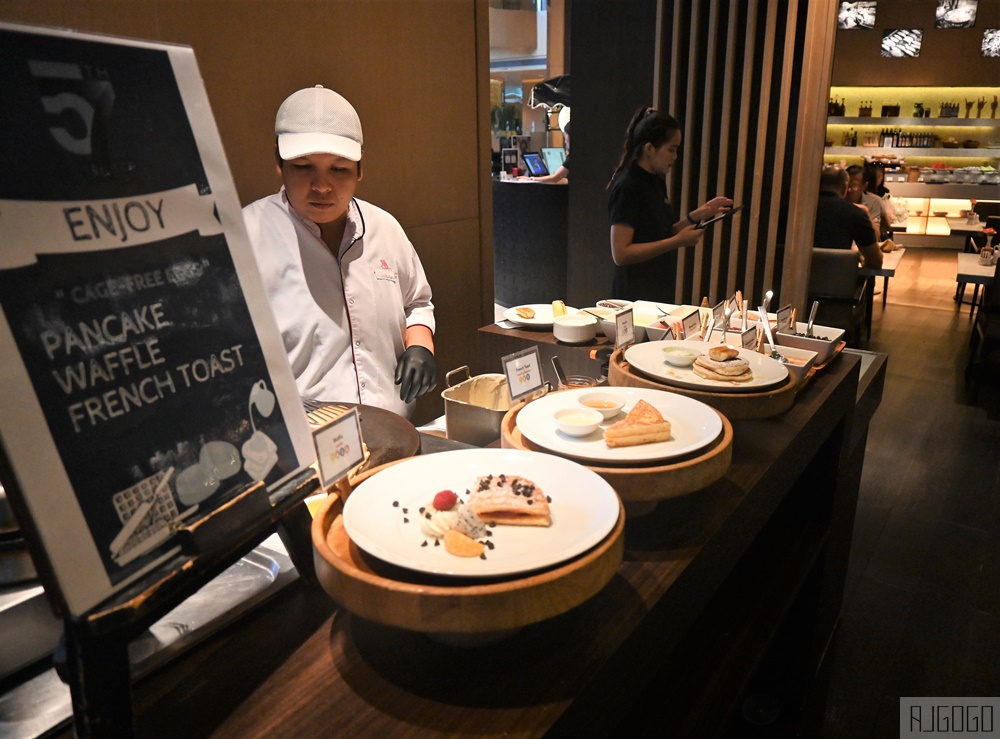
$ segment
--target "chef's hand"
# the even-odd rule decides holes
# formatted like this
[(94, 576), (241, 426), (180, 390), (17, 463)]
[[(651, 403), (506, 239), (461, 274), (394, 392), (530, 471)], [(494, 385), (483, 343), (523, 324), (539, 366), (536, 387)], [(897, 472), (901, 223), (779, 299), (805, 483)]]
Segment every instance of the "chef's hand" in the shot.
[(433, 353), (425, 347), (420, 345), (412, 345), (405, 350), (398, 362), (395, 369), (395, 384), (400, 385), (399, 398), (408, 403), (421, 396), (435, 387), (437, 383), (437, 366)]

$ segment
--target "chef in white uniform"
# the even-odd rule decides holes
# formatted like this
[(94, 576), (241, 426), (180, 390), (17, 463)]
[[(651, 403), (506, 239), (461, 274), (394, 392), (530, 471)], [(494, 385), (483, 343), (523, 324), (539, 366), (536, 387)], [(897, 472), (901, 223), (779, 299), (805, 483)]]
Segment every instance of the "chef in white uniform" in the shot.
[(433, 389), (438, 381), (433, 342), (435, 322), (431, 290), (417, 254), (396, 219), (379, 207), (353, 197), (362, 176), (362, 130), (358, 115), (349, 102), (334, 91), (319, 86), (296, 91), (281, 104), (276, 117), (276, 153), (283, 189), (243, 208), (250, 240), (302, 399), (309, 400), (362, 403), (387, 409), (409, 418), (416, 398)]

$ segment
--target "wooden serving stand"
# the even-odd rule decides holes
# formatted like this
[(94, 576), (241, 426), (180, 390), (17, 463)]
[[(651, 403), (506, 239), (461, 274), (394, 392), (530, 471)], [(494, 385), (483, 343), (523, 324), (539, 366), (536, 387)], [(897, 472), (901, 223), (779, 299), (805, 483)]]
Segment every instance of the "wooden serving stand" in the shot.
[[(628, 505), (629, 514), (637, 513), (645, 509), (633, 508), (631, 504), (652, 503), (669, 498), (685, 495), (704, 488), (723, 477), (729, 469), (732, 460), (733, 430), (728, 418), (716, 410), (722, 422), (722, 430), (718, 438), (704, 449), (675, 461), (663, 464), (641, 465), (622, 467), (589, 465), (583, 460), (576, 460), (602, 477), (613, 487), (623, 502)], [(548, 453), (552, 452), (531, 442), (524, 437), (517, 425), (517, 415), (526, 404), (522, 402), (511, 408), (501, 422), (501, 447)]]
[(246, 485), (241, 493), (202, 520), (177, 531), (181, 552), (91, 611), (80, 616), (64, 615), (65, 656), (56, 655), (57, 669), (71, 688), (76, 735), (83, 737), (132, 737), (134, 729), (128, 643), (247, 553), (271, 533), (277, 530), (303, 580), (314, 581), (308, 543), (309, 512), (303, 500), (320, 486), (314, 471), (307, 468), (272, 492), (259, 482)]
[(518, 629), (559, 615), (581, 604), (598, 593), (617, 572), (623, 558), (625, 514), (620, 502), (618, 519), (612, 531), (595, 547), (571, 561), (521, 577), (473, 581), (427, 575), (383, 562), (363, 552), (350, 540), (343, 526), (343, 501), (332, 494), (315, 515), (312, 526), (315, 572), (321, 587), (339, 604), (351, 613), (377, 623), (426, 634), (440, 641), (461, 645), (483, 644), (501, 638)]
[(714, 392), (678, 387), (654, 380), (634, 370), (630, 364), (626, 361), (622, 350), (616, 350), (612, 355), (609, 362), (608, 381), (611, 386), (634, 387), (648, 389), (664, 390), (696, 399), (712, 407), (731, 420), (740, 420), (768, 418), (782, 414), (791, 408), (794, 403), (798, 382), (790, 372), (787, 381), (781, 385), (757, 392)]

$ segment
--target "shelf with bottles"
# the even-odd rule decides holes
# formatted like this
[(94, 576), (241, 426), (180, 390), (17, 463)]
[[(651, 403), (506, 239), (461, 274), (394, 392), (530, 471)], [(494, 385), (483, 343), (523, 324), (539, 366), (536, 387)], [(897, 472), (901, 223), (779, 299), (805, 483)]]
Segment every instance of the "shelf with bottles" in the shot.
[(914, 127), (918, 126), (938, 128), (945, 127), (964, 128), (969, 127), (989, 129), (1000, 129), (1000, 118), (963, 118), (949, 117), (941, 118), (919, 117), (862, 117), (828, 116), (827, 123), (831, 126), (841, 126), (891, 128), (898, 128), (902, 126)]
[[(870, 120), (908, 121), (907, 125), (915, 125), (918, 118), (921, 125), (1000, 125), (1000, 87), (996, 86), (832, 86), (830, 90), (828, 110), (831, 122), (851, 115)], [(978, 120), (978, 124), (958, 122)]]
[(860, 146), (867, 150), (857, 156), (913, 156), (995, 160), (1000, 156), (1000, 87), (831, 87), (826, 130), (826, 154), (852, 156), (850, 149)]
[[(826, 156), (853, 156), (870, 158), (879, 157), (906, 157), (908, 162), (913, 158), (940, 159), (959, 159), (966, 160), (970, 159), (981, 160), (983, 166), (992, 166), (993, 162), (1000, 158), (1000, 148), (971, 147), (967, 148), (960, 147), (956, 148), (946, 147), (935, 148), (925, 147), (882, 147), (857, 145), (859, 146), (828, 146), (823, 150)], [(964, 161), (960, 166), (968, 166), (970, 162)]]

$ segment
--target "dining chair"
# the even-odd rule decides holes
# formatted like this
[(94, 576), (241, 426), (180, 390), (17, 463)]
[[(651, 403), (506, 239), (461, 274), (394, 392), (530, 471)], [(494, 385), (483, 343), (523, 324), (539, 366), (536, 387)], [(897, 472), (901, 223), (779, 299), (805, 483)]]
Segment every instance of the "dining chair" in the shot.
[(865, 294), (868, 282), (859, 275), (859, 255), (854, 250), (813, 248), (808, 291), (809, 304), (816, 300), (819, 304), (816, 317), (816, 323), (845, 329), (848, 346), (860, 346), (866, 310)]
[(981, 304), (976, 313), (970, 338), (969, 355), (965, 370), (967, 387), (971, 392), (972, 401), (976, 401), (981, 382), (985, 380), (1000, 386), (1000, 285), (996, 281), (991, 285), (985, 286)]

